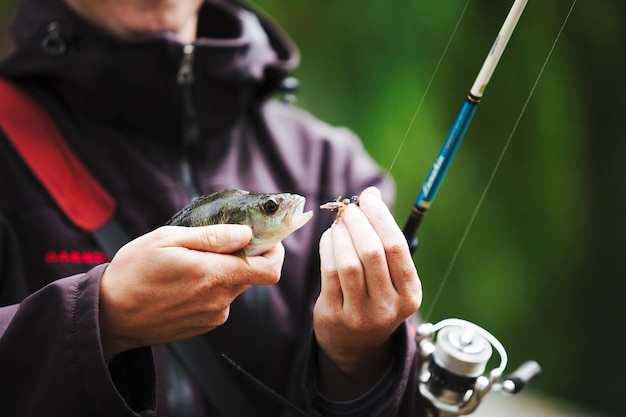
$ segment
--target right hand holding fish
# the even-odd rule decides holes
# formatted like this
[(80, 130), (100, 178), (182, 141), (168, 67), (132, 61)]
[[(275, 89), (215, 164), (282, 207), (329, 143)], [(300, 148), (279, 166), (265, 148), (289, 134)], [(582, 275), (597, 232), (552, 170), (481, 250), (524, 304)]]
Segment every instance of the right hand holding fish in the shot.
[(280, 243), (261, 255), (248, 257), (248, 263), (230, 254), (246, 246), (252, 236), (251, 230), (248, 226), (220, 224), (202, 227), (182, 227), (164, 226), (133, 240), (119, 250), (103, 274), (100, 286), (100, 306), (99, 314), (101, 339), (105, 358), (110, 359), (120, 352), (138, 347), (165, 343), (202, 334), (224, 324), (228, 317), (230, 305), (234, 299), (252, 285), (266, 285), (278, 282), (284, 258), (284, 247)]

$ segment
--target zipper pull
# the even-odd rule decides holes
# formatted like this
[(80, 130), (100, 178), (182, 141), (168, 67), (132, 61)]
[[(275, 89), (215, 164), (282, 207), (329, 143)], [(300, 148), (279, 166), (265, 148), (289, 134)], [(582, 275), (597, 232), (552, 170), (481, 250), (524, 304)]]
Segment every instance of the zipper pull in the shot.
[(194, 83), (193, 63), (195, 48), (194, 44), (187, 44), (184, 48), (180, 66), (179, 70), (177, 74), (177, 83), (180, 85), (188, 85)]
[(199, 124), (193, 95), (194, 72), (193, 68), (195, 48), (194, 44), (188, 44), (184, 46), (180, 66), (176, 76), (177, 83), (180, 87), (182, 98), (182, 143), (180, 167), (181, 171), (181, 181), (189, 198), (192, 199), (200, 195), (193, 176), (192, 159), (193, 148), (199, 143)]
[(47, 33), (42, 41), (41, 46), (44, 52), (50, 55), (57, 56), (63, 55), (67, 48), (66, 42), (61, 35), (61, 30), (60, 26), (58, 22), (51, 22), (47, 27)]

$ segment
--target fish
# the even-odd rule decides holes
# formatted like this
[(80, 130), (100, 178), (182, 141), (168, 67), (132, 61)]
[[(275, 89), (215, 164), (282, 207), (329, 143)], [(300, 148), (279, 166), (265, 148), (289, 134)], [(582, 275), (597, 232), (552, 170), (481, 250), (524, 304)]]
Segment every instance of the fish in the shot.
[(299, 194), (287, 193), (253, 193), (245, 190), (235, 189), (229, 189), (201, 196), (191, 201), (188, 205), (172, 216), (166, 225), (175, 226), (195, 227), (219, 224), (238, 224), (250, 226), (253, 236), (247, 246), (233, 254), (240, 257), (247, 262), (247, 257), (262, 254), (292, 233), (306, 224), (314, 216), (312, 211), (304, 212), (305, 198)]

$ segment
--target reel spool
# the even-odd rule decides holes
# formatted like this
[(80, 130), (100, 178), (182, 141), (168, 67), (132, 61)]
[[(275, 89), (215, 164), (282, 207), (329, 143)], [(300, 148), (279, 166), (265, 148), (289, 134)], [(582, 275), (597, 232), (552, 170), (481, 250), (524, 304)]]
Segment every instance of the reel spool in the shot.
[[(497, 382), (503, 373), (508, 361), (507, 353), (502, 344), (492, 335), (482, 328), (470, 322), (459, 319), (445, 319), (436, 324), (425, 323), (418, 327), (416, 337), (418, 353), (422, 362), (422, 368), (420, 376), (420, 394), (430, 402), (435, 417), (467, 415), (475, 411), (484, 396), (493, 389), (514, 394), (522, 390), (524, 386), (536, 379), (541, 371), (537, 362), (527, 362), (510, 376), (506, 377), (502, 383)], [(486, 375), (483, 375), (494, 350), (499, 354), (500, 364)]]

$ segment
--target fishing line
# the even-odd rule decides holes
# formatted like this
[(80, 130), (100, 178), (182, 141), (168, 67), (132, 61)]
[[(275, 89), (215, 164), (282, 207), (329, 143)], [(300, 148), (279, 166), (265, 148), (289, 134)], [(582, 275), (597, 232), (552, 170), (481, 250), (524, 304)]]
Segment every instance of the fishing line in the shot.
[(403, 138), (391, 163), (387, 171), (386, 180), (391, 174), (391, 172), (402, 150), (410, 132), (414, 124), (418, 114), (436, 76), (443, 60), (446, 55), (448, 50), (464, 16), (471, 0), (467, 0), (463, 9), (448, 40), (431, 76), (426, 88), (418, 104)]
[(501, 152), (492, 171), (485, 187), (479, 199), (467, 225), (463, 233), (434, 296), (433, 301), (426, 315), (424, 317), (425, 322), (429, 319), (451, 274), (451, 272), (465, 243), (471, 229), (483, 204), (487, 194), (491, 187), (496, 175), (507, 152), (521, 120), (525, 113), (529, 103), (543, 74), (568, 21), (571, 15), (577, 0), (573, 0), (568, 12), (552, 44), (523, 106), (517, 118)]

